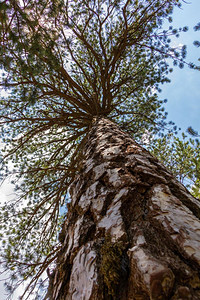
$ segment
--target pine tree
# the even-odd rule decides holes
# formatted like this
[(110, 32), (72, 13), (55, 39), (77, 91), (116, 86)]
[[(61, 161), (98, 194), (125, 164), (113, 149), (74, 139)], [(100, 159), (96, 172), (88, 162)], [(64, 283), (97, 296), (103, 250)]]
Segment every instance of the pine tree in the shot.
[(49, 299), (57, 300), (66, 299), (108, 299), (125, 300), (140, 299), (144, 300), (153, 299), (200, 299), (200, 279), (199, 275), (200, 259), (199, 253), (200, 243), (199, 231), (200, 227), (200, 202), (193, 198), (190, 194), (158, 160), (135, 142), (114, 123), (104, 118), (96, 118), (90, 131), (84, 153), (81, 170), (70, 187), (71, 201), (67, 215), (60, 236), (62, 246), (55, 270), (52, 274), (51, 283), (49, 287)]
[[(6, 268), (12, 271), (11, 282), (7, 285), (10, 292), (25, 280), (29, 281), (24, 296), (28, 297), (37, 286), (41, 276), (58, 256), (62, 248), (62, 244), (56, 240), (64, 218), (62, 212), (67, 200), (69, 186), (80, 171), (83, 152), (94, 118), (100, 116), (112, 120), (133, 136), (135, 141), (139, 141), (146, 132), (151, 136), (160, 133), (167, 125), (163, 102), (157, 97), (161, 84), (168, 81), (167, 74), (172, 71), (166, 59), (170, 58), (182, 68), (186, 52), (185, 45), (180, 51), (170, 46), (170, 35), (178, 35), (178, 31), (169, 26), (169, 30), (162, 31), (162, 24), (167, 19), (171, 22), (171, 16), (174, 6), (180, 6), (180, 0), (145, 0), (126, 1), (112, 0), (66, 1), (62, 0), (48, 1), (30, 1), (6, 0), (0, 2), (0, 30), (1, 34), (0, 47), (0, 64), (2, 68), (2, 86), (8, 91), (8, 95), (0, 100), (0, 124), (3, 141), (6, 145), (2, 153), (3, 178), (11, 174), (16, 187), (16, 199), (2, 206), (1, 218), (4, 223), (1, 228), (3, 233), (2, 241), (3, 248), (1, 261)], [(180, 31), (187, 31), (185, 26)], [(14, 164), (10, 167), (10, 160)]]
[(200, 198), (200, 144), (197, 135), (189, 138), (186, 134), (182, 133), (182, 137), (179, 137), (171, 133), (162, 138), (154, 139), (154, 141), (151, 145), (151, 141), (148, 145), (149, 150), (169, 169), (180, 182), (184, 184), (190, 191), (194, 197)]

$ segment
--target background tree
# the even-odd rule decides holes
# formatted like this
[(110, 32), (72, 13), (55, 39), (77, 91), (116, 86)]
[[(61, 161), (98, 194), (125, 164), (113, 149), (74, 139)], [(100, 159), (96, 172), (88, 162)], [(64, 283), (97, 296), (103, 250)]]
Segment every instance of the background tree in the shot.
[[(46, 1), (28, 1), (6, 0), (0, 2), (0, 11), (1, 23), (0, 62), (2, 69), (2, 85), (10, 94), (0, 101), (2, 139), (6, 145), (2, 153), (2, 165), (5, 171), (2, 176), (14, 174), (13, 179), (16, 184), (16, 199), (2, 206), (1, 218), (5, 222), (2, 226), (3, 234), (3, 244), (2, 259), (4, 266), (12, 271), (11, 283), (7, 286), (11, 291), (23, 281), (30, 279), (26, 292), (31, 292), (36, 286), (41, 275), (55, 259), (60, 248), (60, 244), (56, 239), (61, 217), (60, 209), (66, 202), (68, 188), (78, 171), (84, 144), (94, 116), (107, 116), (134, 135), (134, 140), (139, 140), (148, 129), (149, 135), (154, 135), (167, 126), (163, 103), (158, 97), (159, 85), (168, 81), (167, 74), (171, 70), (166, 59), (171, 58), (182, 67), (187, 48), (175, 49), (170, 46), (170, 36), (179, 33), (171, 27), (164, 32), (161, 25), (166, 18), (170, 21), (174, 5), (180, 6), (180, 1), (176, 0), (138, 1), (96, 0), (86, 1)], [(11, 169), (8, 164), (10, 160), (14, 163)], [(183, 31), (188, 30), (184, 26)]]
[(195, 197), (200, 198), (200, 144), (198, 138), (187, 138), (189, 137), (182, 132), (182, 138), (171, 133), (166, 135), (162, 138), (154, 139), (152, 143), (149, 142), (148, 146), (152, 153), (153, 154), (176, 176), (180, 182), (184, 184), (191, 192)]

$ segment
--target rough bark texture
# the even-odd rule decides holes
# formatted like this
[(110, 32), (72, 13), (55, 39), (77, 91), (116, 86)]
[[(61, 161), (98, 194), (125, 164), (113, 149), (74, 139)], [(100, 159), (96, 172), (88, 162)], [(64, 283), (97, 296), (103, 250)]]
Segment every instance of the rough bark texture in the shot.
[(71, 199), (66, 220), (60, 235), (60, 240), (63, 245), (50, 283), (51, 299), (58, 300), (69, 300), (118, 299), (122, 300), (145, 299), (200, 299), (200, 279), (199, 275), (200, 265), (200, 203), (194, 198), (188, 192), (159, 161), (136, 143), (115, 124), (108, 120), (102, 118), (95, 121), (88, 137), (88, 142), (85, 149), (85, 157), (79, 174), (70, 188)]

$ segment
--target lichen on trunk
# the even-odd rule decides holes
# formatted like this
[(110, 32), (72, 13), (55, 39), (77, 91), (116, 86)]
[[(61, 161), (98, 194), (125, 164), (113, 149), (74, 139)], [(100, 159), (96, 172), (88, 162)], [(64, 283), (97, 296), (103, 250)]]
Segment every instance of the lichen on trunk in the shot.
[(157, 159), (135, 142), (115, 124), (108, 119), (97, 118), (93, 123), (84, 152), (84, 159), (81, 163), (81, 170), (70, 187), (71, 200), (60, 238), (63, 246), (58, 258), (52, 281), (52, 290), (50, 299), (59, 300), (77, 300), (112, 299), (117, 300), (152, 299), (200, 299), (200, 279), (199, 275), (200, 267), (200, 203), (194, 198), (189, 193)]

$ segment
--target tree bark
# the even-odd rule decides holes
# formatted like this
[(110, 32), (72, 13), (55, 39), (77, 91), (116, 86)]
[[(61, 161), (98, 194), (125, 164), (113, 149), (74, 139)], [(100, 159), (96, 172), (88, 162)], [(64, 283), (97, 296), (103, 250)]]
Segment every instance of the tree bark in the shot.
[(50, 300), (84, 300), (117, 299), (122, 300), (147, 299), (200, 299), (200, 204), (174, 177), (157, 159), (135, 142), (114, 123), (104, 118), (99, 118), (94, 121), (89, 134), (80, 171), (70, 188), (71, 201), (68, 208), (68, 212), (59, 239), (63, 246), (58, 258), (56, 267), (51, 277), (49, 287)]

